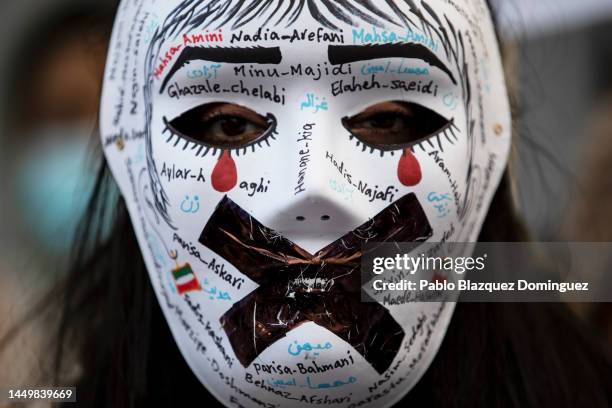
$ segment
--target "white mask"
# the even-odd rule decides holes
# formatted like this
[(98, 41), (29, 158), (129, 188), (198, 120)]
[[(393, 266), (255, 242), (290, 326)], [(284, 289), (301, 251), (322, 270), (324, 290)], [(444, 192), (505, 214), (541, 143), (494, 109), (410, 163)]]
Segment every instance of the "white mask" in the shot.
[(118, 13), (107, 64), (101, 114), (101, 133), (107, 159), (124, 195), (155, 291), (176, 341), (189, 366), (207, 389), (225, 405), (305, 407), (315, 405), (387, 407), (398, 401), (415, 385), (432, 361), (449, 325), (453, 303), (409, 303), (390, 307), (360, 301), (360, 249), (367, 241), (475, 241), (507, 161), (511, 136), (509, 106), (496, 38), (487, 6), (483, 0), (362, 2), (309, 0), (292, 2), (215, 0), (123, 1)]

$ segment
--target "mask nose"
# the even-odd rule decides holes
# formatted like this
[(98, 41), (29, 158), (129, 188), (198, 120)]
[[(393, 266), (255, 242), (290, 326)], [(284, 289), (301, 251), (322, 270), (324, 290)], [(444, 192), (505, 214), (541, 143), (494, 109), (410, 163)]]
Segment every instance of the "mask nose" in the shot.
[(295, 154), (292, 160), (285, 160), (286, 166), (282, 169), (285, 175), (297, 175), (297, 185), (295, 176), (286, 186), (290, 195), (284, 204), (275, 204), (279, 211), (269, 212), (271, 223), (267, 225), (312, 254), (340, 238), (365, 222), (362, 210), (353, 203), (354, 187), (347, 182), (343, 182), (342, 169), (346, 167), (343, 161), (351, 157), (347, 152), (342, 159), (335, 156), (333, 152), (342, 151), (340, 139), (333, 136), (339, 134), (341, 124), (337, 119), (341, 115), (330, 108), (330, 112), (319, 112), (316, 117), (302, 114), (294, 119), (299, 123), (304, 123), (297, 130), (298, 138), (287, 147)]
[(360, 225), (358, 217), (345, 205), (341, 205), (322, 194), (310, 194), (282, 209), (276, 214), (274, 222), (276, 231), (311, 253), (318, 251), (328, 244), (338, 239)]

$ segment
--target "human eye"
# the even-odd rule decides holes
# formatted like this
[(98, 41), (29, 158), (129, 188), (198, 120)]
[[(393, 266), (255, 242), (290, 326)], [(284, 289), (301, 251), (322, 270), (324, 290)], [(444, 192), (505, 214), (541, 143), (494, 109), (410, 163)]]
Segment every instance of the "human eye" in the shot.
[(270, 113), (265, 117), (246, 107), (237, 104), (216, 102), (200, 105), (189, 110), (169, 121), (165, 117), (166, 128), (171, 134), (167, 141), (176, 145), (185, 140), (184, 150), (191, 144), (193, 150), (200, 145), (197, 156), (206, 148), (204, 155), (212, 149), (242, 151), (246, 153), (247, 147), (255, 151), (255, 146), (259, 146), (264, 142), (269, 144), (268, 138), (273, 138), (276, 130), (276, 120)]
[(440, 138), (443, 134), (450, 143), (457, 139), (453, 119), (449, 120), (430, 109), (415, 103), (396, 101), (389, 101), (370, 106), (360, 113), (351, 117), (345, 117), (342, 121), (343, 125), (351, 134), (351, 139), (357, 138), (357, 146), (362, 146), (363, 152), (369, 148), (373, 152), (377, 150), (383, 154), (388, 151), (402, 150), (421, 143), (433, 137)]

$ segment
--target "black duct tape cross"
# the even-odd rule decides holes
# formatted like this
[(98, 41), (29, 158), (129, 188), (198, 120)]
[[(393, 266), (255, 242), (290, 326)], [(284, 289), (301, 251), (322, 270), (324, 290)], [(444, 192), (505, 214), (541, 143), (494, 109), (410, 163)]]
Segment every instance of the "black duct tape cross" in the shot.
[(405, 333), (386, 308), (375, 302), (361, 302), (362, 289), (360, 276), (362, 245), (368, 242), (423, 242), (432, 236), (432, 229), (415, 194), (408, 194), (388, 207), (363, 225), (312, 255), (273, 230), (262, 225), (227, 196), (221, 201), (201, 234), (199, 242), (218, 254), (259, 285), (257, 289), (231, 307), (220, 320), (238, 359), (244, 367), (248, 367), (259, 354), (302, 323), (312, 322), (325, 328), (347, 342), (358, 352), (381, 374), (388, 369), (397, 354)]

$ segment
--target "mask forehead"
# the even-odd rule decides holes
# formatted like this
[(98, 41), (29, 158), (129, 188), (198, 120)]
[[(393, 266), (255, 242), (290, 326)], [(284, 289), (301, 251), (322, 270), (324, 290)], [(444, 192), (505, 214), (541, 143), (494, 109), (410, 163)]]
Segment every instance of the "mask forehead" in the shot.
[[(441, 343), (453, 311), (453, 303), (403, 303), (391, 305), (357, 303), (341, 289), (360, 281), (358, 265), (333, 265), (329, 257), (351, 258), (362, 243), (392, 238), (408, 241), (475, 241), (505, 167), (510, 143), (510, 114), (497, 42), (487, 6), (481, 0), (352, 2), (330, 1), (166, 1), (122, 1), (117, 17), (106, 68), (101, 115), (101, 134), (107, 160), (124, 196), (155, 291), (177, 343), (193, 371), (212, 394), (225, 403), (307, 406), (314, 403), (342, 406), (388, 406), (403, 397), (427, 369)], [(439, 123), (418, 138), (380, 145), (349, 126), (367, 110), (389, 105), (406, 112), (391, 124)], [(238, 146), (219, 143), (214, 137), (233, 130), (224, 121), (234, 111), (267, 125), (254, 142)], [(380, 123), (376, 116), (362, 126)]]

